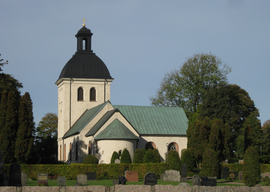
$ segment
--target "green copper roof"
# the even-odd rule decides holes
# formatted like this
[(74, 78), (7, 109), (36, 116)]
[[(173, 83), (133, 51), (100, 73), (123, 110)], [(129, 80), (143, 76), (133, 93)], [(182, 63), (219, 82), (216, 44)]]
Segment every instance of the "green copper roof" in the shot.
[(97, 106), (87, 110), (83, 114), (78, 120), (67, 132), (64, 136), (64, 138), (66, 138), (73, 135), (79, 134), (90, 121), (99, 113), (108, 102), (108, 101), (106, 102), (101, 104)]
[(106, 113), (93, 127), (89, 132), (85, 135), (86, 137), (94, 135), (101, 127), (113, 114), (115, 111), (116, 110), (112, 110), (107, 112)]
[(136, 135), (129, 130), (126, 126), (117, 119), (116, 119), (111, 123), (100, 133), (95, 137), (95, 140), (104, 140), (104, 139), (108, 140), (131, 139), (139, 139)]
[(154, 135), (186, 135), (186, 131), (188, 127), (188, 120), (186, 115), (183, 109), (178, 107), (165, 107), (143, 106), (135, 106), (117, 105), (113, 105), (114, 108), (119, 110), (124, 116), (138, 132), (139, 134)]

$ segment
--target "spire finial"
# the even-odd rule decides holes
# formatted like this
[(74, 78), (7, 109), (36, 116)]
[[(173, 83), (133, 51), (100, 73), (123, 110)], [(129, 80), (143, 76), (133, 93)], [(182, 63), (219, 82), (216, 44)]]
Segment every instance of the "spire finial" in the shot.
[(85, 21), (87, 20), (83, 18), (82, 20), (83, 22), (83, 26), (85, 26)]

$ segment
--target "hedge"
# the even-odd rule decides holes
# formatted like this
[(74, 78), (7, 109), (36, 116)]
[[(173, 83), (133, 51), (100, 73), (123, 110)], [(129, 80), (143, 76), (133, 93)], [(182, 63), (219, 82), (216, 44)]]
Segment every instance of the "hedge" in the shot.
[[(243, 164), (222, 164), (222, 167), (228, 167), (229, 169), (229, 171), (234, 172), (238, 172), (243, 170)], [(260, 164), (261, 173), (270, 172), (270, 164)]]
[[(29, 178), (36, 180), (38, 173), (47, 173), (51, 176), (58, 175), (65, 176), (67, 180), (75, 180), (78, 174), (84, 174), (88, 172), (96, 172), (96, 179), (115, 179), (119, 176), (124, 176), (126, 170), (134, 171), (138, 171), (138, 178), (143, 179), (146, 173), (151, 172), (155, 173), (159, 177), (164, 171), (168, 169), (167, 163), (162, 163), (140, 164), (100, 164), (96, 165), (92, 164), (83, 164), (75, 163), (70, 165), (60, 164), (21, 164), (21, 171), (26, 173)], [(4, 164), (4, 170), (8, 175), (9, 166), (8, 164)]]

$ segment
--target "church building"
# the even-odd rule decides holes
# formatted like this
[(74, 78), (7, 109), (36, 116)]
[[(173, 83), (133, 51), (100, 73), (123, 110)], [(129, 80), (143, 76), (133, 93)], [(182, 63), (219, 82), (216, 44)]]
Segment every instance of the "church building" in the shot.
[(136, 149), (148, 148), (154, 148), (158, 149), (163, 162), (165, 160), (166, 154), (169, 150), (176, 150), (181, 156), (181, 151), (187, 147), (187, 140), (186, 133), (188, 126), (188, 120), (183, 108), (173, 107), (137, 106), (119, 105), (115, 105), (110, 102), (110, 90), (113, 80), (106, 65), (91, 49), (91, 40), (92, 34), (90, 30), (84, 26), (76, 33), (77, 43), (77, 50), (70, 60), (66, 64), (63, 68), (56, 83), (58, 90), (58, 160), (70, 163), (81, 163), (84, 157), (90, 154), (94, 155), (99, 159), (99, 163), (104, 163), (108, 164), (114, 151), (120, 154), (125, 147), (129, 152), (132, 159)]

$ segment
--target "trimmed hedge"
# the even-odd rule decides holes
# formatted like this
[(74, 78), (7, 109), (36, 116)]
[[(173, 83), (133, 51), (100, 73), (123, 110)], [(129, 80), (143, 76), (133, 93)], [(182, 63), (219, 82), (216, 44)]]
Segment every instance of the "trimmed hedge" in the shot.
[[(155, 173), (157, 175), (158, 179), (162, 173), (166, 170), (168, 170), (168, 165), (165, 163), (141, 164), (97, 164), (99, 165), (91, 164), (83, 164), (76, 163), (68, 165), (58, 164), (21, 164), (21, 171), (26, 173), (29, 178), (36, 180), (38, 173), (47, 173), (52, 176), (57, 175), (65, 176), (67, 180), (76, 180), (78, 174), (84, 174), (90, 172), (96, 172), (96, 179), (115, 179), (119, 176), (123, 176), (126, 170), (134, 171), (138, 171), (138, 178), (143, 179), (146, 173), (151, 172)], [(7, 171), (8, 175), (9, 165), (5, 163), (4, 167), (4, 171)]]

